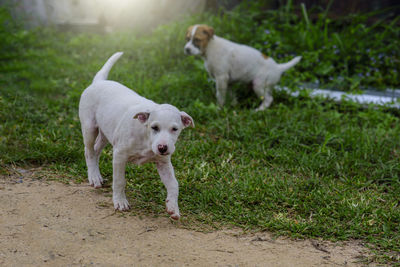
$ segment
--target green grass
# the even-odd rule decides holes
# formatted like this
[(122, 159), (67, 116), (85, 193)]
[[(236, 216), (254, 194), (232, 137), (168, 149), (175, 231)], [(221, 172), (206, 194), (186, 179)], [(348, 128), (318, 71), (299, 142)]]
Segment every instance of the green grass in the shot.
[[(380, 23), (369, 26), (365, 24), (367, 16), (362, 15), (354, 16), (348, 25), (348, 18), (332, 22), (321, 12), (317, 21), (309, 19), (307, 8), (299, 9), (301, 15), (296, 16), (290, 3), (284, 9), (276, 11), (263, 11), (255, 6), (241, 6), (235, 10), (217, 15), (206, 14), (165, 25), (146, 35), (124, 32), (106, 35), (62, 33), (49, 29), (24, 31), (12, 22), (5, 10), (0, 9), (2, 43), (0, 55), (0, 164), (4, 168), (12, 164), (44, 165), (74, 177), (75, 182), (86, 181), (86, 170), (77, 108), (81, 92), (89, 85), (94, 75), (110, 55), (117, 51), (125, 51), (124, 55), (111, 71), (110, 78), (121, 82), (146, 97), (161, 103), (171, 103), (194, 117), (196, 127), (182, 133), (172, 160), (180, 186), (180, 204), (183, 220), (200, 222), (207, 225), (230, 224), (258, 231), (267, 230), (296, 237), (309, 237), (336, 240), (361, 239), (374, 248), (379, 256), (378, 261), (393, 262), (399, 259), (400, 247), (400, 126), (399, 111), (370, 106), (363, 107), (350, 103), (336, 104), (319, 99), (300, 98), (296, 99), (277, 92), (272, 107), (264, 112), (253, 112), (260, 102), (243, 84), (233, 86), (239, 98), (239, 104), (218, 109), (215, 104), (214, 83), (209, 80), (201, 60), (183, 55), (184, 34), (188, 25), (199, 22), (213, 25), (219, 35), (256, 47), (280, 62), (286, 61), (295, 54), (304, 56), (301, 63), (282, 77), (281, 84), (294, 88), (301, 82), (319, 81), (324, 84), (334, 84), (344, 90), (357, 89), (361, 86), (398, 87), (399, 55), (398, 25), (394, 23)], [(164, 211), (165, 190), (153, 164), (141, 166), (130, 165), (127, 170), (128, 194), (134, 210), (167, 216)], [(101, 171), (109, 184), (112, 174), (110, 146), (101, 157)], [(378, 65), (371, 65), (370, 56), (378, 56), (380, 52), (384, 54)], [(358, 76), (372, 68), (380, 68), (369, 76)]]

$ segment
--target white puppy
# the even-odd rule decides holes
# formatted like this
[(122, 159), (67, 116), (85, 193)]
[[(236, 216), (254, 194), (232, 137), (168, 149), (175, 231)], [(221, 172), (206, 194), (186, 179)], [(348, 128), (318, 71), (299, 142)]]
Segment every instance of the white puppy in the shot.
[(271, 93), (274, 85), (278, 83), (283, 72), (292, 67), (300, 61), (301, 57), (296, 57), (290, 61), (284, 64), (277, 64), (273, 59), (266, 56), (254, 48), (229, 41), (214, 34), (214, 29), (206, 25), (195, 25), (189, 27), (186, 34), (186, 38), (187, 42), (184, 48), (185, 54), (203, 56), (205, 67), (210, 75), (216, 82), (216, 94), (218, 103), (221, 107), (225, 101), (228, 83), (232, 81), (236, 81), (251, 82), (255, 92), (263, 101), (258, 110), (263, 110), (269, 107), (273, 100)]
[(113, 147), (113, 201), (115, 209), (122, 210), (129, 210), (129, 204), (125, 195), (125, 167), (127, 162), (142, 164), (148, 162), (155, 162), (161, 179), (167, 190), (166, 209), (173, 219), (179, 219), (180, 215), (178, 204), (178, 185), (171, 162), (171, 155), (175, 149), (175, 143), (182, 129), (189, 126), (194, 126), (193, 119), (187, 114), (168, 104), (159, 104), (140, 96), (132, 90), (117, 82), (107, 80), (110, 69), (123, 53), (119, 52), (113, 55), (96, 75), (91, 85), (82, 93), (79, 105), (79, 112), (85, 148), (85, 155), (88, 172), (89, 183), (96, 188), (101, 187), (103, 180), (99, 170), (99, 158), (102, 150), (109, 142)]

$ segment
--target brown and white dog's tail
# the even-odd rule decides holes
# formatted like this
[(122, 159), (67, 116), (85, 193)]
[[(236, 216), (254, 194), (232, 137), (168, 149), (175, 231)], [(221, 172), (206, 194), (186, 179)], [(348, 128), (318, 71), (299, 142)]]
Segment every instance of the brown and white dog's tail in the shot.
[(109, 72), (118, 59), (123, 55), (123, 52), (117, 52), (111, 56), (99, 71), (98, 71), (93, 80), (93, 83), (97, 81), (103, 80), (107, 80)]
[(298, 56), (294, 58), (290, 61), (286, 63), (280, 64), (278, 64), (278, 67), (282, 73), (286, 71), (295, 65), (300, 61), (302, 57), (300, 56)]

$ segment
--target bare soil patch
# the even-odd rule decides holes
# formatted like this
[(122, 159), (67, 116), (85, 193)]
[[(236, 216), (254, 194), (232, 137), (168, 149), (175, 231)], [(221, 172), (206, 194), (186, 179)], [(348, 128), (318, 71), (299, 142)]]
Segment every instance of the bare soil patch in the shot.
[(131, 216), (127, 213), (114, 212), (111, 197), (105, 195), (85, 184), (72, 184), (68, 185), (53, 181), (35, 179), (33, 172), (19, 169), (19, 173), (0, 177), (0, 266), (7, 266), (186, 266), (360, 266), (359, 261), (367, 254), (367, 250), (357, 242), (334, 243), (314, 240), (293, 240), (286, 238), (275, 239), (268, 233), (245, 234), (239, 229), (224, 230), (207, 233), (184, 229), (179, 223), (174, 223), (168, 218), (155, 218), (144, 216)]

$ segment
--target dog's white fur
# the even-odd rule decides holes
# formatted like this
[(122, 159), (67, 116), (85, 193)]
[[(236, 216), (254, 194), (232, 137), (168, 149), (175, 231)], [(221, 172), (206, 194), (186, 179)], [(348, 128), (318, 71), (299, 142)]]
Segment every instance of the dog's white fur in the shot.
[[(257, 110), (263, 110), (269, 107), (273, 100), (271, 93), (274, 85), (278, 83), (283, 72), (297, 64), (302, 58), (299, 56), (284, 64), (278, 64), (271, 58), (264, 56), (260, 51), (248, 46), (235, 43), (215, 35), (213, 29), (206, 25), (194, 25), (190, 32), (190, 38), (183, 49), (186, 54), (199, 55), (203, 57), (206, 70), (216, 82), (216, 94), (218, 103), (220, 106), (224, 105), (229, 81), (236, 81), (251, 82), (253, 86), (254, 91), (263, 101)], [(197, 31), (202, 30), (206, 31), (211, 28), (211, 36), (209, 40), (196, 40), (199, 42), (203, 41), (207, 42), (204, 51), (194, 44), (194, 40)]]
[(79, 105), (79, 112), (85, 148), (85, 155), (88, 172), (89, 183), (96, 188), (101, 187), (103, 180), (99, 170), (99, 158), (102, 150), (109, 142), (113, 147), (113, 201), (115, 209), (122, 210), (129, 210), (129, 204), (125, 195), (125, 166), (128, 161), (138, 164), (149, 162), (155, 162), (161, 179), (167, 190), (166, 209), (173, 219), (179, 219), (180, 215), (178, 204), (178, 185), (171, 162), (171, 155), (175, 149), (175, 143), (182, 129), (189, 126), (194, 126), (193, 119), (187, 114), (168, 104), (159, 104), (140, 96), (132, 90), (117, 82), (107, 80), (110, 69), (123, 53), (119, 52), (112, 55), (94, 78), (92, 84), (82, 93)]

